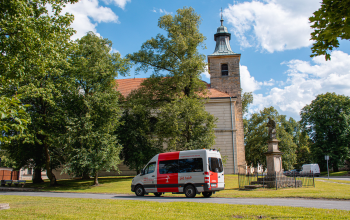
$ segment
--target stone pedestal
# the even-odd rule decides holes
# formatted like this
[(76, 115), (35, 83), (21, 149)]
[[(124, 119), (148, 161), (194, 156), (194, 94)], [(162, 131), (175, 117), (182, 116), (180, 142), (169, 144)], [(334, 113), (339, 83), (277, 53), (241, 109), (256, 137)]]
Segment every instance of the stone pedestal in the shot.
[(268, 151), (264, 154), (266, 155), (267, 169), (267, 174), (270, 175), (274, 175), (276, 171), (277, 173), (282, 171), (282, 160), (281, 155), (282, 157), (283, 152), (279, 151), (278, 146), (278, 142), (280, 141), (276, 139), (272, 139), (268, 141)]

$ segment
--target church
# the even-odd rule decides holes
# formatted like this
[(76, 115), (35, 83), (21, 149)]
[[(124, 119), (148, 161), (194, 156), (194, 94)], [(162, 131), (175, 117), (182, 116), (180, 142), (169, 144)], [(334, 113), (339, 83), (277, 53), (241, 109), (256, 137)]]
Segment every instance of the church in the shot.
[[(215, 129), (216, 143), (212, 148), (219, 149), (224, 159), (226, 157), (225, 173), (228, 174), (238, 173), (240, 167), (245, 167), (245, 153), (244, 140), (243, 121), (242, 108), (239, 64), (241, 54), (233, 52), (230, 45), (231, 35), (223, 24), (223, 20), (221, 17), (221, 26), (218, 27), (214, 37), (216, 44), (214, 52), (207, 56), (208, 62), (208, 69), (210, 76), (210, 84), (207, 85), (209, 97), (209, 101), (205, 105), (206, 110), (218, 118)], [(145, 78), (135, 78), (131, 79), (117, 79), (118, 89), (124, 97), (128, 96), (132, 90), (138, 89)], [(121, 175), (136, 175), (136, 171), (130, 171), (126, 165), (119, 165)], [(101, 172), (101, 175), (108, 175), (107, 173)]]

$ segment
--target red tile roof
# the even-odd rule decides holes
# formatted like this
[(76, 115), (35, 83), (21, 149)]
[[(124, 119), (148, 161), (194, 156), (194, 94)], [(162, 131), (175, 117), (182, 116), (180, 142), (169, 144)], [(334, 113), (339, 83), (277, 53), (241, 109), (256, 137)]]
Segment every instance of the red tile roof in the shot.
[[(133, 78), (131, 79), (117, 79), (116, 81), (117, 85), (117, 89), (124, 97), (128, 96), (131, 92), (131, 91), (135, 90), (139, 88), (141, 83), (148, 78)], [(208, 97), (210, 98), (229, 97), (230, 97), (230, 95), (226, 93), (218, 91), (217, 89), (211, 88), (210, 89), (210, 84), (207, 84), (208, 90)]]

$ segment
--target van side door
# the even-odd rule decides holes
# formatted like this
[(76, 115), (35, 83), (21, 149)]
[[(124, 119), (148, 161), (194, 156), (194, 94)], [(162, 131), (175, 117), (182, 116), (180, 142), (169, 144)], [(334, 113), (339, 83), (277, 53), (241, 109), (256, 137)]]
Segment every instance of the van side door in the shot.
[(146, 192), (157, 192), (156, 183), (157, 179), (156, 170), (156, 162), (152, 162), (148, 164), (144, 170), (142, 181), (143, 182), (143, 186)]
[(158, 192), (178, 192), (178, 160), (162, 160), (164, 161), (159, 160), (158, 162), (158, 166), (157, 181), (157, 187)]

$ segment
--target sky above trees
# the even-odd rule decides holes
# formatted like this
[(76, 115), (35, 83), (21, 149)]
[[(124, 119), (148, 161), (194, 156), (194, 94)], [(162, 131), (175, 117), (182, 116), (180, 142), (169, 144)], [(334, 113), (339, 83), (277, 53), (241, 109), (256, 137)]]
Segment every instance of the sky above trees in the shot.
[[(193, 7), (197, 13), (201, 15), (202, 21), (200, 31), (207, 37), (205, 41), (207, 48), (198, 50), (205, 55), (211, 54), (215, 48), (214, 36), (216, 29), (220, 24), (220, 9), (223, 9), (224, 24), (232, 34), (231, 47), (234, 52), (241, 53), (241, 85), (244, 92), (253, 92), (254, 102), (250, 107), (249, 112), (253, 113), (266, 107), (273, 106), (281, 113), (299, 120), (299, 112), (305, 105), (310, 103), (319, 94), (329, 92), (350, 96), (350, 41), (340, 41), (339, 49), (331, 51), (331, 61), (326, 61), (324, 56), (310, 58), (312, 41), (308, 40), (312, 31), (308, 18), (320, 7), (320, 0), (263, 0), (257, 1), (207, 0), (203, 1), (187, 0), (168, 1), (154, 0), (82, 0), (76, 4), (67, 6), (61, 13), (71, 12), (75, 17), (72, 26), (77, 32), (72, 39), (81, 38), (90, 30), (113, 42), (113, 51), (119, 51), (122, 56), (138, 51), (144, 42), (159, 33), (166, 34), (157, 25), (159, 17), (165, 14), (175, 14), (177, 9), (187, 6)], [(136, 74), (132, 70), (130, 75), (118, 78), (148, 77), (152, 72)], [(202, 73), (202, 80), (210, 82), (208, 73)]]

